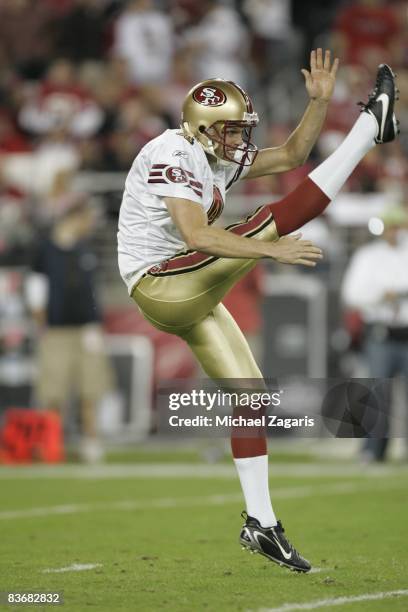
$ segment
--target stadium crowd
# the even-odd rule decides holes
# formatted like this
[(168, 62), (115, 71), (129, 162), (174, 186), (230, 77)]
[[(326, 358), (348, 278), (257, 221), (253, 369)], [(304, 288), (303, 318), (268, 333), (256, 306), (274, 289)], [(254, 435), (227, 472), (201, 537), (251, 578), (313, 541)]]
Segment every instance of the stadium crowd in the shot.
[[(297, 0), (204, 0), (200, 2), (188, 0), (2, 0), (0, 7), (0, 119), (1, 217), (0, 258), (6, 256), (8, 242), (25, 238), (23, 217), (43, 221), (50, 215), (47, 205), (58, 172), (97, 171), (127, 171), (141, 147), (165, 128), (178, 126), (180, 103), (193, 82), (215, 75), (239, 82), (251, 92), (263, 122), (257, 136), (259, 145), (282, 143), (299, 118), (306, 101), (300, 68), (307, 65), (311, 45), (332, 48), (342, 62), (335, 94), (321, 138), (309, 162), (299, 170), (281, 176), (243, 184), (246, 193), (286, 193), (322, 158), (334, 149), (356, 116), (355, 102), (366, 95), (375, 66), (382, 61), (389, 62), (399, 73), (400, 109), (404, 109), (408, 96), (408, 53), (404, 2), (378, 0), (340, 1), (304, 3)], [(391, 190), (403, 201), (407, 174), (405, 155), (408, 145), (404, 136), (391, 147), (374, 149), (348, 183), (349, 190), (364, 192)], [(400, 111), (402, 128), (408, 123), (408, 114)]]

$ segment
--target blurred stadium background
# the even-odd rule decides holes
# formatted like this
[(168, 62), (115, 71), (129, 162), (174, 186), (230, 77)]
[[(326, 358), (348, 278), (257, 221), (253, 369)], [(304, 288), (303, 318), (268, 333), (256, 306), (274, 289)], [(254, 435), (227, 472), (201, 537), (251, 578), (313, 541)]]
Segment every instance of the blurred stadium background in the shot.
[[(91, 241), (97, 260), (97, 286), (101, 307), (106, 351), (115, 372), (113, 387), (98, 404), (98, 427), (107, 451), (123, 458), (129, 451), (164, 449), (166, 453), (189, 447), (188, 439), (163, 445), (156, 431), (154, 411), (158, 385), (163, 380), (201, 376), (186, 346), (176, 338), (157, 332), (139, 316), (117, 271), (116, 244), (117, 218), (126, 174), (142, 146), (166, 128), (178, 126), (181, 103), (188, 89), (197, 81), (216, 76), (234, 80), (250, 91), (261, 119), (256, 135), (258, 147), (280, 145), (296, 125), (308, 101), (300, 69), (307, 66), (311, 48), (330, 48), (341, 61), (336, 88), (322, 134), (307, 163), (292, 172), (241, 183), (230, 193), (221, 224), (234, 222), (258, 206), (288, 192), (337, 146), (358, 115), (357, 101), (367, 98), (378, 63), (387, 62), (399, 73), (401, 138), (393, 144), (375, 148), (361, 163), (326, 214), (307, 226), (303, 232), (325, 250), (325, 261), (311, 272), (263, 262), (225, 301), (252, 344), (267, 376), (347, 377), (368, 375), (361, 351), (362, 322), (358, 312), (343, 308), (340, 293), (346, 265), (356, 248), (382, 233), (381, 215), (397, 203), (408, 210), (407, 155), (408, 48), (406, 2), (373, 0), (348, 1), (258, 0), (0, 0), (0, 415), (12, 407), (42, 409), (36, 396), (38, 325), (30, 313), (25, 290), (39, 236), (58, 219), (68, 199), (78, 192), (98, 209), (98, 224)], [(306, 440), (292, 444), (290, 437), (278, 443), (279, 452), (316, 453), (355, 457), (357, 445), (344, 441), (339, 444)], [(76, 394), (68, 398), (63, 422), (68, 455), (77, 448), (79, 433)], [(214, 462), (226, 449), (208, 440), (199, 445), (202, 458)], [(406, 450), (402, 442), (393, 439), (390, 456), (402, 458)], [(396, 385), (396, 409), (404, 412), (403, 387)]]

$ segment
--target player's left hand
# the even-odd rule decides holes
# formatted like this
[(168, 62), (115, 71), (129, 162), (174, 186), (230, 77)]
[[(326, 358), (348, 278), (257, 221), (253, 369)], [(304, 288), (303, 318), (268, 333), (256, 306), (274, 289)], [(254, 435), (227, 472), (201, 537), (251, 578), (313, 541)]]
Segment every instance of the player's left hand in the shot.
[(331, 64), (331, 54), (330, 50), (326, 50), (323, 59), (323, 50), (319, 48), (316, 50), (312, 50), (310, 58), (310, 72), (304, 68), (301, 71), (305, 78), (305, 84), (310, 98), (329, 101), (333, 93), (337, 71), (339, 64), (339, 60), (337, 57)]

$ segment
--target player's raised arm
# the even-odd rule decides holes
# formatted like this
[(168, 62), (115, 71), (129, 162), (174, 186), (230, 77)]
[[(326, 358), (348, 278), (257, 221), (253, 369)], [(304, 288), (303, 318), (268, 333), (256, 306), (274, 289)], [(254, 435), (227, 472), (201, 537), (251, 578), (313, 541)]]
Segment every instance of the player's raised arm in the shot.
[(308, 266), (315, 266), (317, 261), (322, 258), (322, 252), (320, 248), (314, 246), (312, 242), (300, 239), (301, 234), (281, 238), (275, 242), (268, 242), (238, 235), (224, 229), (208, 225), (206, 216), (201, 207), (192, 201), (176, 198), (165, 198), (166, 205), (174, 222), (179, 230), (188, 248), (220, 257), (257, 259), (266, 257), (274, 259), (280, 263), (297, 264)]
[(307, 108), (298, 126), (283, 145), (276, 147), (261, 150), (245, 178), (252, 178), (286, 171), (303, 164), (307, 159), (319, 135), (326, 116), (328, 104), (333, 93), (339, 61), (337, 57), (332, 63), (331, 52), (327, 49), (325, 53), (320, 48), (311, 52), (310, 61), (310, 71), (302, 69), (306, 87), (310, 100)]

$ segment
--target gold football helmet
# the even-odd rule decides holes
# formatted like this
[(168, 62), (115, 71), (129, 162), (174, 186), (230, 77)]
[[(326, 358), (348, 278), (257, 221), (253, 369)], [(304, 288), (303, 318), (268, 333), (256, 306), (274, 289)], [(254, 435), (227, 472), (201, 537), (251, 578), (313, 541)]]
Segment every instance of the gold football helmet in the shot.
[[(258, 152), (257, 148), (250, 140), (252, 130), (258, 123), (258, 114), (254, 112), (252, 102), (246, 92), (233, 82), (220, 79), (210, 79), (197, 84), (189, 92), (184, 101), (182, 109), (181, 126), (184, 136), (190, 141), (196, 139), (201, 145), (205, 152), (217, 158), (220, 162), (228, 165), (233, 162), (241, 166), (248, 166), (253, 163)], [(225, 142), (228, 128), (237, 128), (242, 130), (242, 144), (234, 146)]]

